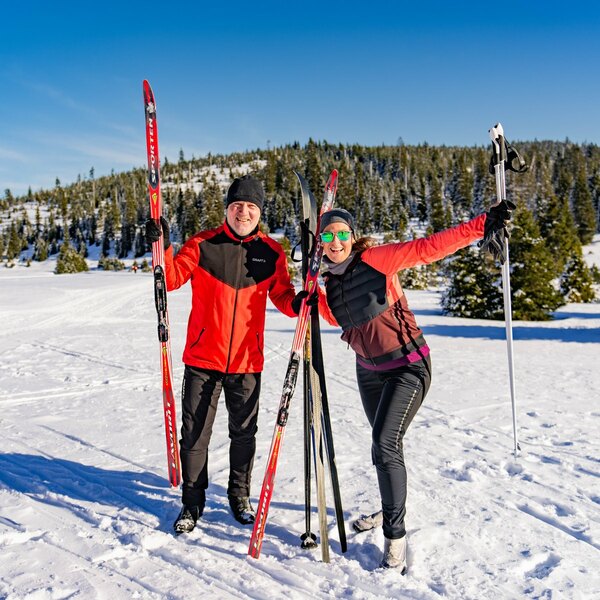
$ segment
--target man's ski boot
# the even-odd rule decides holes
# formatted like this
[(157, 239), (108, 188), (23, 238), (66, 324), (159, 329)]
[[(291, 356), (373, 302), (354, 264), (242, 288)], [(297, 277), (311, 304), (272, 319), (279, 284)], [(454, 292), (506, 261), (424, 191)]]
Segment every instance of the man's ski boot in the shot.
[(174, 530), (177, 535), (191, 532), (195, 527), (198, 520), (202, 513), (199, 506), (193, 506), (183, 505), (182, 509), (173, 525)]
[(256, 515), (254, 510), (250, 503), (249, 497), (245, 496), (233, 496), (229, 495), (228, 497), (231, 510), (234, 517), (238, 522), (245, 525), (254, 523)]

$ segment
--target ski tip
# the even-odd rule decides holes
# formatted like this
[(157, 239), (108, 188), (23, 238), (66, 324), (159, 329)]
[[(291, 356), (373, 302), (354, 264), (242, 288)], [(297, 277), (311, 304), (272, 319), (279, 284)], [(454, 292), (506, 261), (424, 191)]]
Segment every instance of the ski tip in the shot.
[(154, 95), (151, 87), (148, 81), (149, 80), (143, 80), (143, 92), (144, 102), (148, 105), (150, 104), (154, 105)]
[(326, 193), (336, 189), (337, 188), (337, 184), (338, 172), (336, 169), (333, 169), (329, 177), (326, 187)]
[(308, 185), (303, 175), (299, 172), (295, 170), (293, 171), (297, 178), (301, 186), (301, 188), (307, 188), (308, 190)]

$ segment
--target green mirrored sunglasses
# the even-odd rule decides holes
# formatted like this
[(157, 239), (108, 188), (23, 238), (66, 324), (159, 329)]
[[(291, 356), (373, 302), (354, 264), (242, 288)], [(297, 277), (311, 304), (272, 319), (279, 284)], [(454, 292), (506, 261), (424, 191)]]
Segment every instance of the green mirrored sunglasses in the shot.
[(320, 235), (322, 241), (328, 243), (332, 242), (334, 240), (334, 236), (337, 235), (338, 239), (343, 242), (350, 240), (351, 232), (349, 231), (339, 231), (335, 233), (333, 232), (322, 232)]

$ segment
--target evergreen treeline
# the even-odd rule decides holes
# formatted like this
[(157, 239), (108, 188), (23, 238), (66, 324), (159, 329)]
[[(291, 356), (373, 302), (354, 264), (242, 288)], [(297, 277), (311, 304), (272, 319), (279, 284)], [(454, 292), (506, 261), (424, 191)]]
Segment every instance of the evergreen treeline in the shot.
[[(340, 171), (337, 204), (355, 214), (359, 233), (380, 233), (384, 240), (404, 240), (427, 233), (438, 231), (482, 212), (495, 200), (495, 179), (488, 171), (489, 149), (483, 147), (383, 146), (337, 145), (309, 140), (308, 145), (293, 144), (272, 149), (186, 159), (182, 150), (176, 163), (165, 159), (161, 169), (163, 197), (174, 241), (181, 242), (200, 229), (216, 226), (223, 221), (223, 193), (233, 178), (249, 170), (263, 181), (268, 198), (262, 219), (270, 230), (282, 230), (288, 239), (295, 240), (300, 190), (293, 170), (303, 172), (317, 198), (332, 167)], [(512, 226), (511, 259), (514, 310), (516, 319), (542, 319), (566, 301), (590, 301), (594, 296), (591, 280), (599, 274), (588, 269), (582, 259), (582, 245), (588, 244), (599, 227), (600, 147), (592, 144), (574, 144), (570, 142), (535, 141), (515, 144), (531, 166), (526, 174), (507, 173), (507, 196), (518, 206)], [(142, 257), (147, 251), (142, 228), (149, 215), (145, 167), (128, 172), (95, 178), (94, 169), (71, 185), (64, 185), (57, 179), (54, 188), (16, 197), (7, 189), (0, 203), (0, 257), (9, 265), (18, 259), (43, 261), (62, 250), (63, 255), (85, 257), (91, 245), (100, 247), (104, 265), (125, 257)], [(442, 277), (450, 278), (443, 299), (444, 310), (457, 315), (490, 318), (502, 317), (499, 268), (470, 247), (445, 263), (402, 273), (404, 285), (429, 285)]]

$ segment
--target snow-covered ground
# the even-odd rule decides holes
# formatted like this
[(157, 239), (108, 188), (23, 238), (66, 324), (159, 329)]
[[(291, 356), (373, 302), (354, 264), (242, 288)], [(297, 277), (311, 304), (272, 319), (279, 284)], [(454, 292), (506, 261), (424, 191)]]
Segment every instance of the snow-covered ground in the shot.
[[(170, 529), (179, 508), (179, 492), (167, 485), (156, 323), (150, 274), (126, 272), (53, 276), (51, 262), (0, 270), (0, 313), (2, 317), (0, 360), (0, 597), (8, 599), (251, 598), (396, 598), (433, 599), (600, 598), (600, 304), (565, 306), (550, 323), (514, 323), (518, 428), (522, 452), (516, 460), (512, 455), (513, 435), (503, 323), (443, 317), (435, 291), (406, 293), (432, 349), (434, 375), (431, 391), (407, 435), (409, 573), (405, 576), (377, 569), (383, 540), (380, 530), (354, 535), (348, 525), (358, 514), (375, 510), (379, 504), (375, 473), (370, 460), (370, 433), (356, 389), (352, 353), (339, 339), (340, 332), (323, 324), (323, 339), (336, 449), (348, 534), (349, 552), (341, 554), (332, 507), (329, 512), (332, 563), (322, 564), (319, 551), (303, 551), (298, 544), (304, 521), (300, 395), (296, 393), (283, 447), (261, 559), (247, 558), (250, 529), (238, 525), (228, 512), (225, 489), (228, 475), (226, 412), (221, 405), (212, 439), (207, 510), (198, 528), (191, 535), (175, 538)], [(269, 308), (266, 333), (266, 357), (253, 488), (255, 500), (260, 489), (295, 322)], [(187, 287), (169, 295), (176, 387), (183, 376), (180, 360), (190, 299)]]

